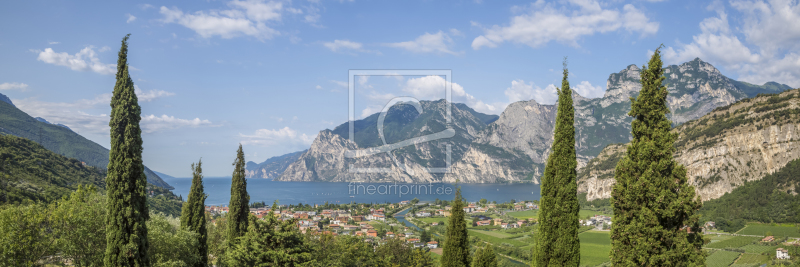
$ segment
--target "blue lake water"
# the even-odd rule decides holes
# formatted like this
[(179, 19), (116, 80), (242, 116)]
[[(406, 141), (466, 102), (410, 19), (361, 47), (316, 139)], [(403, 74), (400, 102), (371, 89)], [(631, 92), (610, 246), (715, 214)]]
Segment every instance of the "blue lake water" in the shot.
[(410, 211), (410, 208), (397, 213), (394, 218), (398, 220), (398, 222), (399, 222), (408, 227), (412, 227), (417, 229), (418, 230), (422, 230), (414, 224), (406, 220), (404, 216), (406, 214)]
[[(415, 198), (425, 201), (433, 201), (437, 198), (443, 200), (453, 200), (455, 192), (453, 184), (360, 184), (317, 182), (275, 182), (264, 179), (247, 179), (247, 187), (251, 202), (265, 202), (269, 205), (276, 199), (282, 204), (322, 204), (326, 202), (340, 204), (353, 202), (358, 203), (381, 203), (390, 202), (394, 203)], [(528, 183), (524, 184), (460, 184), (462, 191), (462, 196), (469, 201), (477, 201), (484, 197), (489, 201), (506, 202), (512, 200), (538, 200), (540, 196), (540, 189), (539, 185)], [(228, 205), (230, 198), (230, 178), (204, 178), (204, 188), (207, 195), (206, 205)], [(191, 184), (191, 178), (172, 178), (164, 180), (175, 188), (173, 192), (187, 198)]]

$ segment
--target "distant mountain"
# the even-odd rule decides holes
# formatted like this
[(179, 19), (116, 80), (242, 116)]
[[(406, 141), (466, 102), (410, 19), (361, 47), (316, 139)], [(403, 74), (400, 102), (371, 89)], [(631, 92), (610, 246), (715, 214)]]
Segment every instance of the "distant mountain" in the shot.
[[(446, 181), (453, 181), (457, 178), (467, 182), (479, 182), (538, 181), (541, 175), (552, 144), (556, 105), (542, 105), (531, 100), (513, 103), (507, 107), (499, 119), (478, 135), (461, 161), (455, 164), (452, 172), (446, 176)], [(639, 69), (636, 65), (629, 65), (626, 69), (610, 75), (607, 84), (607, 90), (602, 98), (584, 98), (573, 91), (575, 109), (576, 145), (579, 169), (610, 144), (625, 143), (631, 139), (631, 118), (627, 115), (630, 109), (630, 97), (636, 97), (641, 89)], [(726, 77), (710, 64), (698, 59), (689, 62), (665, 67), (665, 83), (669, 92), (667, 99), (671, 112), (668, 116), (677, 126), (687, 121), (699, 118), (718, 107), (729, 105), (736, 101), (762, 93), (773, 93), (788, 90), (789, 86), (770, 82), (759, 86), (737, 81)]]
[(159, 172), (155, 171), (152, 171), (161, 178), (164, 179), (175, 179), (175, 177)]
[[(35, 119), (41, 122), (49, 124), (52, 124), (52, 123), (49, 122), (43, 118), (39, 117), (36, 117)], [(54, 125), (63, 127), (70, 130), (71, 132), (71, 130), (68, 126), (61, 124), (53, 124)]]
[[(445, 141), (422, 142), (397, 149), (393, 152), (399, 162), (412, 171), (406, 172), (396, 166), (393, 159), (385, 152), (366, 157), (356, 158), (345, 158), (346, 150), (353, 150), (378, 147), (384, 144), (379, 135), (377, 124), (379, 113), (373, 114), (361, 120), (354, 121), (354, 142), (349, 140), (349, 124), (345, 122), (332, 130), (321, 131), (308, 150), (304, 153), (279, 176), (275, 181), (320, 181), (407, 182), (418, 182), (441, 181), (441, 175), (425, 172), (424, 168), (445, 167), (446, 144), (450, 144), (452, 163), (460, 159), (476, 135), (487, 126), (487, 123), (496, 120), (498, 116), (483, 114), (475, 111), (463, 104), (452, 104), (451, 109), (452, 119), (451, 126), (455, 131), (455, 135)], [(384, 123), (386, 145), (441, 132), (447, 129), (446, 112), (447, 103), (443, 100), (437, 101), (420, 101), (421, 113), (409, 104), (396, 105), (388, 110)], [(390, 173), (357, 173), (348, 171), (351, 165), (355, 168), (391, 168)]]
[[(41, 121), (30, 116), (17, 108), (12, 104), (5, 102), (0, 102), (0, 133), (4, 133), (29, 139), (42, 145), (46, 148), (56, 153), (67, 157), (74, 158), (84, 162), (88, 165), (103, 169), (107, 168), (109, 156), (109, 150), (89, 140), (65, 127), (60, 126)], [(171, 190), (175, 189), (167, 183), (145, 166), (145, 172), (148, 182), (154, 185)]]
[(0, 133), (0, 175), (7, 174), (8, 178), (0, 182), (0, 203), (21, 203), (41, 201), (50, 202), (69, 194), (80, 185), (94, 185), (100, 188), (105, 188), (105, 170), (84, 165), (80, 161), (59, 155), (30, 140), (6, 134)]
[[(675, 160), (686, 168), (689, 181), (695, 188), (698, 195), (705, 201), (718, 198), (749, 182), (757, 181), (779, 170), (791, 161), (800, 158), (800, 88), (773, 95), (764, 95), (741, 100), (734, 104), (717, 108), (710, 113), (698, 119), (687, 122), (672, 130), (677, 134)], [(587, 200), (601, 199), (610, 197), (614, 179), (615, 165), (625, 156), (627, 144), (614, 144), (606, 147), (597, 158), (591, 160), (586, 167), (579, 171), (577, 180), (579, 193), (587, 193)], [(791, 186), (782, 189), (795, 189)]]
[(4, 102), (9, 104), (15, 107), (15, 106), (10, 99), (6, 96), (2, 94), (0, 94), (0, 102)]
[(260, 164), (250, 161), (246, 163), (246, 178), (258, 178), (273, 179), (276, 177), (280, 176), (289, 165), (297, 160), (301, 155), (308, 150), (306, 150), (290, 153), (279, 156), (272, 157), (261, 163)]

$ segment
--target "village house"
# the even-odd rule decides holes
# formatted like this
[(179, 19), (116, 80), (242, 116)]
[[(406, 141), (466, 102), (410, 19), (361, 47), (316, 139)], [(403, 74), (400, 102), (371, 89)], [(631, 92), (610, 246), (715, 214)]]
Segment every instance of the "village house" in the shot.
[(427, 243), (427, 246), (431, 249), (436, 249), (438, 246), (438, 242), (434, 241), (431, 241)]
[(416, 238), (410, 238), (406, 240), (406, 242), (411, 243), (415, 243), (420, 241), (420, 239)]
[(421, 242), (415, 242), (414, 244), (414, 248), (420, 248), (424, 246), (425, 245)]
[(476, 225), (479, 226), (490, 226), (492, 222), (490, 221), (492, 220), (484, 220), (476, 222)]
[(409, 201), (405, 200), (407, 201), (402, 201), (398, 204), (402, 205), (406, 205), (410, 203), (410, 201)]
[(776, 251), (776, 258), (779, 259), (790, 259), (790, 257), (787, 250), (783, 248), (778, 248)]
[(501, 225), (502, 223), (502, 219), (498, 218), (495, 218), (494, 221), (494, 225), (497, 226)]
[(431, 226), (438, 226), (439, 225), (438, 222), (433, 222), (432, 221)]
[(367, 233), (368, 236), (373, 237), (377, 237), (377, 231), (373, 230), (368, 230)]
[(386, 236), (391, 238), (395, 237), (394, 233), (392, 232), (388, 232), (387, 231)]
[(709, 221), (704, 224), (705, 229), (706, 228), (716, 228), (715, 226), (715, 222), (711, 221)]
[(775, 240), (774, 237), (775, 236), (768, 236), (764, 238), (760, 241), (763, 242), (773, 242)]

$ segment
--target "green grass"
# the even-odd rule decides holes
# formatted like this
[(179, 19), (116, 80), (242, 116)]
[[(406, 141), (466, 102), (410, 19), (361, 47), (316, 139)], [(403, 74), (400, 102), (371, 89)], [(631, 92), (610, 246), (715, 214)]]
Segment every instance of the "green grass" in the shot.
[(748, 245), (747, 245), (740, 248), (744, 249), (746, 253), (760, 254), (766, 252), (766, 251), (770, 251), (774, 253), (778, 246), (768, 246), (754, 244)]
[(740, 253), (728, 251), (720, 250), (713, 253), (706, 258), (706, 266), (711, 267), (716, 267), (729, 266), (739, 257)]
[(769, 263), (770, 261), (771, 257), (766, 255), (748, 254), (743, 254), (736, 262), (736, 264), (750, 264)]
[(744, 246), (749, 245), (756, 241), (761, 239), (757, 237), (737, 236), (735, 237), (717, 242), (710, 243), (705, 247), (714, 248), (718, 248), (720, 249), (725, 248), (738, 248)]
[(609, 232), (605, 231), (588, 231), (583, 233), (579, 234), (580, 242), (581, 266), (595, 266), (609, 261), (609, 253), (611, 249), (611, 245)]
[(493, 236), (498, 238), (509, 239), (507, 238), (512, 237), (515, 235), (512, 235), (498, 231), (490, 231), (476, 230), (472, 230), (472, 231), (488, 235)]
[(470, 228), (469, 233), (470, 236), (474, 236), (484, 241), (491, 243), (491, 244), (500, 246), (506, 243), (516, 247), (522, 247), (530, 245), (529, 243), (518, 241), (519, 240), (501, 238), (483, 233), (485, 231), (471, 230)]
[(787, 224), (780, 225), (780, 224), (774, 226), (769, 224), (762, 224), (750, 223), (743, 229), (738, 232), (738, 234), (749, 235), (755, 235), (766, 236), (769, 231), (773, 236), (789, 237), (800, 237), (800, 233), (797, 226), (793, 225)]
[(527, 211), (508, 212), (507, 214), (514, 217), (518, 219), (538, 218), (538, 210), (529, 210)]

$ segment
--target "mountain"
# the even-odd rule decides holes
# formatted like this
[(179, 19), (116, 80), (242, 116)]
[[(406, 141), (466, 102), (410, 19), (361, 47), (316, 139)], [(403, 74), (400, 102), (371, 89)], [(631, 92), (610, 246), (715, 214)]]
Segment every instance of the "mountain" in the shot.
[[(373, 114), (361, 120), (354, 121), (354, 141), (349, 140), (349, 124), (345, 122), (332, 130), (324, 130), (319, 133), (309, 149), (287, 167), (275, 181), (321, 181), (344, 182), (356, 181), (365, 182), (429, 182), (441, 180), (441, 175), (429, 173), (424, 168), (445, 167), (446, 150), (449, 143), (452, 163), (460, 159), (476, 135), (491, 122), (496, 120), (497, 116), (483, 114), (475, 111), (463, 104), (451, 104), (452, 121), (450, 125), (454, 131), (454, 135), (442, 142), (434, 141), (416, 143), (397, 149), (393, 152), (400, 164), (406, 167), (406, 171), (394, 164), (394, 160), (386, 153), (380, 153), (367, 157), (347, 158), (345, 154), (347, 150), (373, 149), (384, 144), (380, 137), (377, 125), (379, 113)], [(420, 101), (421, 114), (412, 104), (398, 104), (389, 109), (385, 118), (383, 131), (385, 135), (386, 145), (443, 132), (447, 129), (446, 112), (447, 103), (443, 100), (437, 101)], [(348, 171), (351, 166), (357, 168), (389, 168), (390, 173), (358, 173)]]
[(2, 94), (0, 94), (0, 102), (4, 102), (10, 104), (10, 105), (15, 107), (15, 106), (10, 99), (6, 96)]
[[(43, 118), (39, 117), (36, 117), (35, 119), (41, 122), (49, 124), (52, 124)], [(54, 125), (63, 127), (71, 131), (71, 129), (67, 126), (63, 124), (53, 124)]]
[[(694, 185), (699, 196), (705, 201), (719, 198), (750, 181), (757, 181), (770, 174), (774, 173), (791, 161), (800, 158), (800, 88), (777, 94), (764, 94), (751, 98), (741, 100), (734, 104), (718, 108), (698, 119), (687, 122), (672, 130), (677, 134), (675, 160), (686, 168), (690, 183)], [(625, 156), (626, 144), (608, 145), (599, 156), (588, 163), (578, 174), (578, 193), (586, 193), (588, 200), (609, 198), (614, 180), (614, 169), (618, 161)]]
[[(542, 174), (552, 140), (556, 105), (543, 105), (532, 100), (511, 103), (498, 119), (477, 136), (463, 158), (453, 166), (452, 172), (444, 178), (451, 183), (457, 178), (466, 182), (503, 182), (530, 181), (537, 183)], [(575, 112), (576, 144), (578, 167), (582, 168), (609, 144), (626, 143), (631, 139), (631, 118), (627, 114), (630, 109), (630, 97), (636, 97), (641, 89), (639, 69), (636, 65), (629, 65), (626, 69), (610, 75), (607, 82), (607, 90), (602, 98), (586, 99), (573, 90)], [(670, 119), (677, 125), (701, 117), (715, 108), (727, 105), (759, 93), (772, 93), (790, 89), (789, 86), (770, 82), (760, 86), (736, 81), (726, 77), (710, 64), (698, 59), (678, 65), (670, 65), (665, 68), (665, 80), (669, 93), (667, 98), (670, 111)]]
[(175, 179), (175, 177), (159, 172), (155, 171), (152, 172), (154, 173), (160, 177), (160, 178), (165, 179)]
[(292, 163), (296, 161), (301, 155), (308, 150), (306, 150), (290, 153), (279, 156), (272, 157), (261, 163), (260, 164), (250, 161), (246, 163), (246, 178), (258, 178), (273, 179), (283, 173), (286, 168)]
[(39, 201), (48, 202), (59, 199), (75, 190), (78, 185), (94, 185), (101, 188), (105, 188), (105, 170), (85, 165), (80, 161), (62, 156), (52, 152), (37, 143), (27, 139), (0, 133), (0, 175), (8, 175), (0, 184), (3, 189), (0, 195), (0, 203), (16, 203), (23, 203), (33, 201)]
[[(108, 164), (109, 150), (92, 141), (89, 140), (65, 127), (60, 126), (40, 121), (30, 116), (24, 112), (16, 108), (13, 104), (0, 101), (0, 133), (4, 133), (32, 140), (40, 144), (51, 151), (70, 158), (75, 158), (91, 166), (97, 167), (104, 170)], [(145, 166), (145, 172), (148, 183), (171, 190), (174, 188), (165, 182), (156, 174), (151, 170)]]

